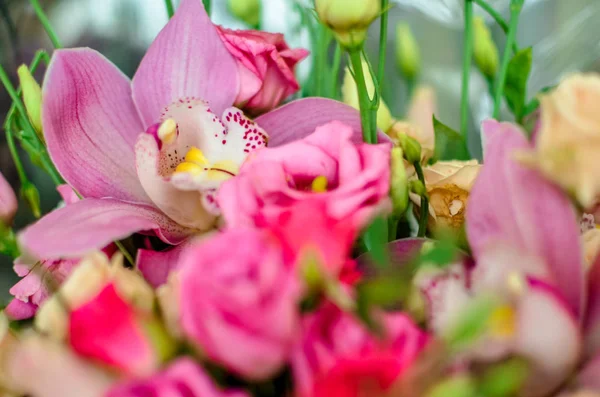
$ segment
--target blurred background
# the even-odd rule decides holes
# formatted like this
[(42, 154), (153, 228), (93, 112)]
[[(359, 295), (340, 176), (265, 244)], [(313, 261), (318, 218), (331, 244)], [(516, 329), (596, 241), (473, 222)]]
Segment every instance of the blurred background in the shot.
[[(394, 4), (390, 14), (384, 98), (396, 117), (402, 116), (407, 100), (406, 88), (397, 70), (394, 54), (396, 23), (409, 23), (420, 46), (422, 62), (421, 83), (434, 86), (438, 97), (438, 118), (455, 129), (459, 127), (459, 117), (462, 52), (463, 0), (391, 0)], [(127, 74), (132, 76), (145, 50), (167, 21), (164, 0), (40, 0), (64, 47), (89, 46), (103, 53)], [(600, 71), (600, 0), (526, 0), (517, 38), (520, 47), (533, 46), (533, 68), (528, 91), (531, 98), (542, 88), (555, 84), (563, 75), (577, 71)], [(27, 0), (0, 0), (0, 61), (16, 83), (16, 68), (23, 63), (29, 63), (36, 50), (42, 48), (51, 51), (51, 45)], [(291, 47), (300, 46), (311, 49), (311, 37), (301, 22), (307, 13), (301, 9), (310, 6), (309, 0), (262, 0), (260, 26), (262, 30), (284, 33)], [(470, 87), (471, 122), (469, 133), (469, 146), (474, 155), (481, 157), (478, 124), (491, 114), (492, 103), (485, 80), (474, 67)], [(43, 212), (49, 211), (57, 205), (58, 197), (51, 182), (42, 171), (28, 163), (27, 156), (22, 155), (29, 177), (40, 190)], [(213, 21), (232, 28), (248, 28), (228, 12), (227, 0), (213, 0)], [(6, 144), (4, 135), (0, 133), (0, 171), (18, 191), (18, 180)], [(17, 279), (12, 270), (9, 258), (0, 256), (0, 304), (8, 299), (8, 290)], [(15, 224), (17, 229), (33, 221), (26, 204), (22, 203)], [(305, 61), (297, 71), (299, 79), (309, 85), (313, 57)], [(500, 52), (504, 45), (504, 33), (488, 17), (488, 23)], [(0, 88), (0, 120), (4, 120), (11, 103), (7, 93)], [(379, 32), (375, 23), (368, 42), (368, 52), (374, 55), (377, 51)], [(509, 0), (489, 0), (507, 19)], [(36, 76), (40, 82), (44, 74), (42, 70)], [(486, 15), (475, 5), (476, 14)]]

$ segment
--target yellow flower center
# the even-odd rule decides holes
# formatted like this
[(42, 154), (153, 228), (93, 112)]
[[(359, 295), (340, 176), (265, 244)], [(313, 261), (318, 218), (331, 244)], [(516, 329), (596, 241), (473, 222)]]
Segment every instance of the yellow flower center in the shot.
[(200, 175), (204, 173), (207, 180), (225, 180), (237, 174), (239, 170), (239, 168), (237, 164), (230, 160), (222, 160), (211, 164), (202, 151), (196, 147), (192, 147), (185, 156), (185, 160), (176, 167), (175, 173), (187, 173), (196, 176)]
[(491, 315), (489, 322), (489, 327), (490, 331), (494, 336), (503, 337), (509, 337), (515, 334), (516, 326), (516, 315), (514, 310), (511, 306), (507, 305), (502, 305), (497, 308), (494, 311)]
[(313, 181), (311, 185), (311, 188), (313, 192), (318, 193), (322, 193), (327, 191), (328, 181), (326, 177), (321, 175), (322, 176), (317, 176)]
[(161, 123), (157, 132), (158, 138), (165, 144), (170, 144), (174, 142), (177, 137), (177, 124), (174, 119), (170, 118)]

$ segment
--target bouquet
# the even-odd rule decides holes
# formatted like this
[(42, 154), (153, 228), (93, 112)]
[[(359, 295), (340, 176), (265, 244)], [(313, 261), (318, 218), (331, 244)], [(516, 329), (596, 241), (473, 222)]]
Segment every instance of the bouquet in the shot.
[[(313, 42), (313, 65), (309, 78), (301, 85), (295, 75), (296, 66), (308, 56), (308, 50), (289, 47), (282, 34), (259, 31), (260, 1), (229, 1), (230, 11), (257, 30), (231, 30), (211, 22), (211, 0), (182, 0), (177, 8), (165, 0), (169, 20), (148, 49), (131, 80), (99, 52), (89, 48), (62, 48), (38, 1), (30, 1), (55, 48), (51, 55), (43, 51), (18, 69), (18, 88), (0, 67), (0, 79), (13, 102), (3, 128), (19, 176), (21, 196), (38, 220), (19, 231), (12, 227), (18, 200), (10, 185), (0, 177), (0, 253), (11, 257), (20, 281), (9, 290), (13, 298), (0, 314), (0, 389), (5, 396), (74, 397), (215, 397), (219, 396), (376, 397), (421, 397), (600, 396), (600, 232), (595, 222), (600, 193), (600, 75), (574, 74), (528, 100), (527, 87), (533, 52), (515, 41), (523, 0), (510, 0), (510, 19), (506, 19), (484, 0), (465, 0), (461, 125), (458, 132), (438, 119), (435, 91), (421, 82), (419, 45), (407, 25), (396, 26), (397, 37), (388, 38), (388, 0), (319, 0), (298, 6)], [(480, 125), (484, 157), (480, 164), (466, 138), (469, 127), (469, 76), (482, 73), (494, 104), (493, 114)], [(411, 103), (403, 116), (393, 114), (385, 102), (385, 58), (394, 54)], [(38, 188), (29, 180), (22, 161), (30, 161), (46, 173), (63, 199), (56, 209), (41, 215)], [(473, 16), (476, 7), (489, 14), (506, 32), (506, 46), (499, 52), (484, 19)], [(368, 36), (379, 38), (378, 57), (368, 56), (364, 46)], [(47, 64), (41, 88), (32, 73), (42, 64)]]

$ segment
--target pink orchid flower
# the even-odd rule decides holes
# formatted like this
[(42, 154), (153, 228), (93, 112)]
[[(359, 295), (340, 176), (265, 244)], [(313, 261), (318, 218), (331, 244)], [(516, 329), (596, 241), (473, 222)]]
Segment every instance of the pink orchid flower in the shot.
[(409, 317), (401, 313), (383, 313), (380, 318), (383, 329), (383, 337), (379, 339), (366, 329), (360, 321), (330, 304), (326, 304), (316, 312), (305, 317), (303, 321), (302, 330), (303, 334), (296, 346), (291, 361), (297, 396), (306, 397), (324, 397), (328, 396), (347, 397), (362, 395), (378, 395), (373, 393), (366, 394), (366, 388), (374, 386), (381, 395), (394, 384), (406, 369), (413, 363), (428, 341), (428, 336), (415, 325)]
[(113, 387), (106, 395), (106, 397), (144, 397), (148, 396), (163, 397), (175, 397), (179, 396), (198, 397), (248, 397), (247, 393), (240, 391), (230, 390), (224, 391), (219, 389), (210, 377), (199, 365), (189, 358), (183, 357), (174, 362), (167, 368), (163, 371), (156, 374), (147, 379), (135, 380), (127, 380)]
[(346, 122), (355, 130), (355, 140), (360, 140), (360, 121), (356, 111), (335, 101), (314, 98), (296, 101), (264, 115), (253, 121), (232, 106), (240, 90), (237, 65), (206, 13), (200, 0), (183, 0), (176, 14), (159, 34), (148, 50), (131, 82), (112, 64), (96, 51), (81, 48), (56, 51), (49, 67), (43, 86), (43, 125), (50, 155), (64, 179), (84, 197), (82, 201), (51, 213), (22, 233), (19, 240), (32, 256), (39, 258), (74, 257), (136, 232), (152, 231), (166, 243), (179, 244), (190, 236), (214, 227), (218, 210), (214, 205), (215, 191), (223, 181), (235, 175), (249, 152), (267, 144), (267, 131), (270, 145), (275, 146), (304, 137), (320, 125), (334, 119)]
[(521, 166), (516, 159), (517, 153), (530, 147), (522, 131), (514, 125), (487, 120), (482, 126), (486, 141), (484, 166), (473, 187), (467, 209), (467, 232), (476, 264), (472, 269), (459, 264), (442, 271), (430, 271), (424, 268), (417, 276), (417, 284), (425, 295), (431, 327), (440, 333), (452, 325), (461, 309), (476, 295), (494, 293), (504, 303), (493, 316), (499, 325), (491, 328), (483, 343), (475, 347), (474, 358), (484, 360), (497, 359), (506, 354), (513, 353), (527, 358), (532, 364), (531, 373), (525, 386), (525, 396), (544, 396), (553, 391), (569, 376), (579, 362), (582, 346), (580, 325), (584, 315), (585, 291), (582, 251), (580, 244), (578, 220), (572, 204), (564, 194), (536, 172)]
[(218, 201), (228, 228), (254, 224), (257, 217), (273, 219), (293, 203), (315, 197), (326, 203), (328, 216), (337, 219), (351, 217), (356, 228), (363, 228), (377, 212), (383, 212), (390, 207), (388, 196), (390, 181), (390, 144), (369, 145), (352, 143), (353, 128), (338, 121), (334, 121), (317, 128), (313, 134), (301, 140), (276, 148), (268, 148), (254, 153), (244, 165), (239, 176), (225, 183), (220, 190)]
[(11, 225), (12, 221), (17, 210), (17, 199), (13, 189), (8, 182), (0, 172), (0, 223), (7, 225)]

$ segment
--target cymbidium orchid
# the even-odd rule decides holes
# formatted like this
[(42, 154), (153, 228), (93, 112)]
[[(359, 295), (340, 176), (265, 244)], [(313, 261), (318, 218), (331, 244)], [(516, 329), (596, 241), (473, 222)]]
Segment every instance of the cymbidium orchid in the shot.
[(5, 226), (10, 225), (17, 210), (17, 199), (13, 189), (8, 182), (0, 172), (0, 222)]
[(168, 244), (179, 244), (189, 236), (209, 230), (215, 226), (218, 209), (215, 204), (216, 191), (222, 182), (236, 175), (249, 153), (269, 143), (273, 146), (307, 136), (317, 126), (333, 119), (347, 121), (357, 132), (359, 128), (358, 113), (332, 100), (308, 99), (297, 101), (252, 121), (232, 105), (241, 90), (238, 66), (204, 10), (200, 0), (183, 0), (176, 14), (159, 34), (148, 50), (131, 82), (112, 64), (97, 52), (86, 48), (57, 50), (51, 62), (43, 85), (43, 127), (50, 155), (63, 177), (84, 199), (80, 202), (51, 213), (22, 234), (20, 241), (30, 254), (38, 258), (74, 257), (135, 232), (153, 232)]

